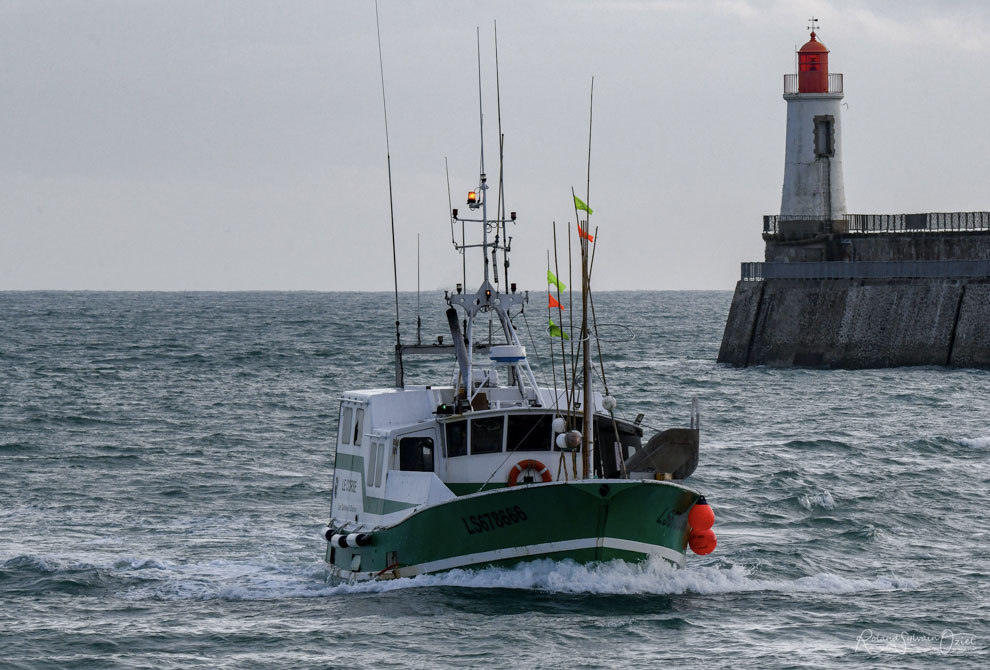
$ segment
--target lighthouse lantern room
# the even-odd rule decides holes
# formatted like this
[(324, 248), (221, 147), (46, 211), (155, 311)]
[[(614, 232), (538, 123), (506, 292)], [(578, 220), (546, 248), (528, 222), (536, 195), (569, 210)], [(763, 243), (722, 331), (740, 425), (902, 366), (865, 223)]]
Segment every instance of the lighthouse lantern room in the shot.
[(810, 39), (798, 52), (798, 93), (828, 93), (828, 50), (822, 43), (817, 41), (815, 32), (811, 32)]

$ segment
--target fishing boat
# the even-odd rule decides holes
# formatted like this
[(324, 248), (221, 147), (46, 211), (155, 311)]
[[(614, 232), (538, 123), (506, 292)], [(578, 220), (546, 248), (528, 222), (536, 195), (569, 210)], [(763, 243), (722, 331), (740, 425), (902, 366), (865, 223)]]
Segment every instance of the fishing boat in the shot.
[[(683, 567), (689, 539), (705, 554), (705, 542), (713, 543), (711, 512), (700, 493), (683, 482), (697, 466), (700, 422), (695, 403), (689, 427), (664, 430), (645, 442), (642, 424), (616, 417), (614, 399), (585, 385), (568, 398), (568, 391), (539, 386), (511, 317), (527, 302), (527, 293), (501, 292), (486, 274), (476, 292), (452, 291), (445, 295), (452, 344), (400, 345), (396, 347), (397, 374), (395, 387), (344, 392), (340, 405), (330, 522), (325, 532), (327, 561), (332, 581), (354, 581), (406, 577), (449, 570), (511, 564), (541, 558), (582, 562), (618, 560), (636, 562), (657, 556)], [(448, 385), (406, 385), (403, 380), (402, 355), (425, 353), (454, 355), (459, 379)], [(501, 327), (497, 343), (477, 342), (475, 323), (483, 315), (493, 315)], [(484, 255), (497, 244), (487, 238), (489, 223), (484, 207), (485, 179), (483, 175), (474, 204), (480, 204), (482, 242), (476, 246)]]
[[(506, 216), (502, 199), (489, 219), (483, 143), (479, 184), (468, 193), (466, 217), (451, 209), (451, 225), (462, 224), (462, 239), (453, 244), (462, 255), (473, 254), (480, 262), (482, 279), (476, 291), (464, 291), (464, 283), (444, 293), (450, 343), (401, 344), (396, 317), (395, 387), (344, 392), (340, 404), (330, 520), (324, 532), (329, 579), (335, 582), (401, 578), (444, 571), (509, 565), (537, 559), (572, 560), (581, 563), (616, 560), (639, 562), (656, 557), (683, 567), (688, 544), (700, 554), (714, 549), (713, 514), (700, 492), (683, 483), (698, 464), (700, 420), (695, 400), (688, 427), (662, 430), (644, 442), (643, 415), (629, 421), (615, 416), (616, 399), (592, 388), (590, 341), (594, 334), (588, 324), (588, 235), (582, 236), (582, 274), (581, 381), (575, 380), (576, 361), (565, 363), (563, 387), (539, 385), (513, 320), (525, 307), (529, 295), (508, 282), (509, 226), (516, 223), (516, 212)], [(415, 354), (448, 355), (457, 361), (451, 381), (438, 385), (406, 385), (402, 357)], [(505, 271), (501, 285), (498, 281), (496, 255), (502, 253)], [(468, 226), (480, 241), (466, 237)]]

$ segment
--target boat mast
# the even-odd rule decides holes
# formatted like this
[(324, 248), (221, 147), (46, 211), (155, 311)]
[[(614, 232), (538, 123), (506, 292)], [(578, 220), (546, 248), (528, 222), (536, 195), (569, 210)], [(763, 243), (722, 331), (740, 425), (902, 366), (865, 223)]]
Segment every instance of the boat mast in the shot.
[[(593, 401), (590, 344), (590, 335), (588, 325), (588, 299), (590, 291), (589, 251), (590, 214), (585, 219), (585, 235), (580, 235), (582, 262), (582, 313), (581, 332), (583, 371), (583, 396), (582, 405), (584, 417), (584, 424), (582, 434), (582, 466), (585, 479), (590, 475), (590, 457), (593, 446)], [(593, 89), (594, 79), (592, 76), (589, 115), (589, 133), (587, 175), (585, 204), (590, 202), (590, 180), (591, 138), (593, 107)]]
[[(491, 292), (489, 281), (488, 237), (487, 194), (488, 189), (485, 169), (484, 150), (484, 126), (480, 50), (480, 27), (476, 27), (478, 82), (480, 154), (480, 176), (478, 196), (482, 212), (482, 242), (483, 274), (482, 291), (487, 289), (489, 297)], [(474, 321), (474, 314), (469, 314), (466, 336), (467, 342), (468, 363), (465, 383), (466, 393), (469, 399), (473, 396), (473, 363), (474, 341), (473, 329)]]
[[(452, 220), (462, 222), (462, 243), (454, 246), (466, 255), (467, 248), (481, 248), (483, 263), (483, 277), (481, 285), (474, 294), (470, 294), (459, 285), (457, 293), (448, 297), (448, 305), (462, 307), (466, 317), (466, 326), (462, 335), (455, 322), (451, 323), (451, 332), (455, 337), (463, 336), (466, 347), (466, 361), (459, 360), (466, 398), (470, 403), (480, 390), (476, 392), (473, 359), (475, 350), (474, 335), (474, 320), (479, 313), (494, 311), (501, 325), (507, 344), (522, 347), (517, 333), (511, 322), (509, 310), (514, 307), (520, 307), (528, 301), (528, 294), (516, 293), (515, 284), (506, 285), (507, 291), (501, 292), (491, 283), (489, 263), (497, 262), (496, 251), (502, 250), (508, 268), (509, 236), (500, 237), (497, 233), (494, 242), (489, 241), (489, 226), (496, 226), (496, 230), (504, 230), (507, 223), (516, 223), (516, 212), (511, 212), (508, 218), (496, 215), (494, 220), (488, 219), (487, 202), (487, 192), (489, 188), (485, 171), (484, 152), (484, 120), (482, 90), (479, 28), (477, 33), (478, 49), (478, 87), (480, 146), (480, 177), (477, 191), (470, 191), (467, 203), (470, 210), (480, 210), (481, 215), (479, 219), (460, 217), (457, 209), (452, 210)], [(538, 389), (536, 380), (527, 360), (524, 358), (510, 366), (509, 378), (511, 383), (518, 386), (525, 397), (536, 406), (542, 406), (543, 400)], [(482, 244), (467, 244), (463, 236), (463, 226), (465, 222), (481, 223)], [(497, 209), (504, 209), (504, 204), (500, 199)], [(479, 350), (487, 346), (480, 345)]]
[[(503, 349), (493, 353), (490, 365), (484, 369), (493, 371), (495, 363), (508, 363), (508, 385), (518, 387), (524, 401), (534, 407), (544, 407), (545, 401), (510, 316), (510, 310), (523, 307), (528, 301), (528, 292), (517, 293), (515, 284), (507, 282), (511, 239), (507, 232), (507, 224), (517, 222), (516, 211), (510, 212), (508, 217), (497, 213), (494, 220), (488, 219), (487, 194), (489, 188), (485, 171), (484, 140), (484, 123), (480, 47), (480, 27), (477, 31), (480, 160), (478, 188), (469, 192), (467, 203), (470, 212), (480, 211), (480, 218), (458, 216), (458, 208), (450, 208), (451, 237), (454, 248), (462, 254), (462, 283), (457, 284), (456, 293), (444, 293), (448, 305), (447, 318), (452, 340), (450, 345), (437, 344), (423, 345), (420, 338), (419, 301), (419, 239), (417, 235), (417, 343), (409, 346), (399, 343), (397, 317), (396, 386), (402, 387), (402, 371), (401, 358), (404, 353), (435, 353), (441, 350), (454, 350), (457, 360), (459, 373), (455, 389), (458, 404), (465, 400), (471, 406), (485, 385), (497, 379), (489, 376), (476, 383), (474, 371), (474, 353), (492, 350), (491, 320), (489, 320), (489, 343), (474, 344), (474, 322), (479, 313), (496, 313), (510, 352)], [(481, 286), (473, 293), (467, 292), (466, 267), (467, 249), (481, 250), (484, 266)], [(499, 291), (497, 265), (494, 269), (495, 285), (491, 284), (489, 263), (496, 263), (499, 249), (503, 252), (506, 273), (505, 290)], [(481, 223), (481, 244), (467, 244), (465, 223)], [(497, 212), (505, 210), (501, 176)], [(457, 221), (463, 225), (460, 245), (455, 238), (454, 225)], [(464, 315), (463, 328), (454, 307), (461, 307)], [(495, 241), (489, 241), (489, 226), (495, 226)], [(448, 206), (450, 203), (449, 171), (447, 172)], [(500, 174), (502, 159), (502, 139), (500, 131)]]
[[(593, 419), (594, 401), (590, 360), (590, 335), (588, 325), (588, 298), (590, 287), (588, 260), (588, 241), (586, 237), (579, 236), (581, 252), (582, 278), (581, 303), (581, 325), (580, 332), (583, 381), (582, 403), (583, 417), (583, 424), (581, 448), (582, 470), (584, 479), (589, 476), (590, 454), (593, 444)], [(584, 228), (587, 229), (588, 224), (586, 219)]]

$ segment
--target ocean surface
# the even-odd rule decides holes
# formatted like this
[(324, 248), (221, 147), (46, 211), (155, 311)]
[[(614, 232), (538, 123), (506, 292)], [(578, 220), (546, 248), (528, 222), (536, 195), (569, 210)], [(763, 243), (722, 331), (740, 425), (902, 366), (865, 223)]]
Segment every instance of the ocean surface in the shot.
[[(314, 293), (0, 293), (0, 668), (701, 668), (990, 667), (990, 371), (917, 368), (862, 371), (735, 369), (715, 365), (731, 292), (628, 292), (595, 294), (608, 385), (624, 417), (643, 413), (651, 429), (687, 425), (694, 396), (702, 411), (702, 462), (690, 482), (705, 493), (715, 510), (718, 547), (709, 557), (690, 555), (682, 571), (658, 565), (531, 563), (518, 568), (470, 571), (354, 586), (327, 586), (320, 529), (328, 518), (338, 398), (345, 389), (389, 386), (394, 381), (392, 294)], [(542, 379), (551, 380), (542, 294), (534, 294), (534, 304), (516, 321), (527, 344), (539, 352)], [(454, 364), (443, 360), (408, 364), (409, 382), (446, 383)], [(423, 294), (424, 342), (444, 332), (442, 295)], [(414, 340), (415, 295), (402, 294), (404, 338)]]

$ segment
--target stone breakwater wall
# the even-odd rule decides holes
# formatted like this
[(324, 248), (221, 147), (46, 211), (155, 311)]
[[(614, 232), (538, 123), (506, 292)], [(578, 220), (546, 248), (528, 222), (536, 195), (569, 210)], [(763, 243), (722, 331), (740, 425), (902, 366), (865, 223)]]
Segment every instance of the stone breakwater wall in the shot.
[(937, 232), (885, 233), (852, 233), (814, 236), (796, 240), (788, 240), (781, 236), (766, 236), (765, 261), (770, 262), (846, 261), (902, 261), (990, 259), (990, 231), (960, 231), (951, 233)]
[(775, 279), (737, 283), (717, 361), (740, 367), (762, 365), (777, 367), (803, 366), (853, 369), (925, 365), (990, 368), (990, 279)]

